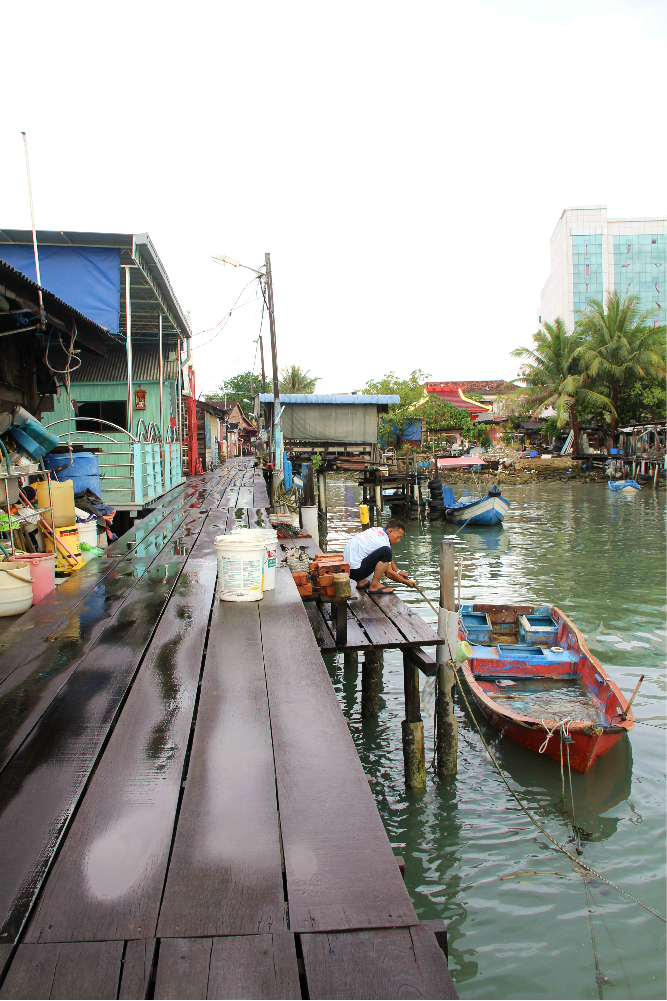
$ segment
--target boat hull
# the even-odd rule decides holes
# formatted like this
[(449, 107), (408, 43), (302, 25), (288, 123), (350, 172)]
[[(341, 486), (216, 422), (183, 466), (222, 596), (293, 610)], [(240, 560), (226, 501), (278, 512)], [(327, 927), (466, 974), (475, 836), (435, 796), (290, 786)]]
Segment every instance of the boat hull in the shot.
[[(557, 644), (541, 654), (523, 653), (517, 644), (515, 657), (507, 656), (514, 647), (504, 641), (511, 639), (512, 620), (535, 611), (526, 611), (526, 606), (503, 606), (473, 605), (473, 610), (488, 613), (495, 628), (494, 642), (500, 646), (473, 646), (473, 656), (462, 664), (462, 679), (474, 702), (492, 725), (519, 745), (552, 758), (560, 764), (562, 753), (564, 765), (569, 763), (572, 768), (584, 774), (588, 773), (596, 759), (606, 754), (634, 725), (634, 718), (625, 698), (601, 665), (587, 649), (582, 635), (570, 620), (555, 606), (549, 610), (558, 625)], [(561, 742), (560, 719), (542, 719), (520, 714), (498, 704), (493, 682), (488, 679), (498, 677), (502, 680), (540, 678), (577, 679), (595, 702), (598, 719), (571, 720), (567, 725), (569, 740)], [(464, 629), (460, 624), (459, 637), (464, 639)], [(535, 663), (542, 658), (545, 664)]]
[(471, 525), (492, 525), (501, 523), (510, 507), (510, 502), (500, 495), (492, 496), (488, 495), (480, 500), (471, 502), (461, 506), (446, 508), (445, 514), (446, 520), (458, 523), (467, 523)]

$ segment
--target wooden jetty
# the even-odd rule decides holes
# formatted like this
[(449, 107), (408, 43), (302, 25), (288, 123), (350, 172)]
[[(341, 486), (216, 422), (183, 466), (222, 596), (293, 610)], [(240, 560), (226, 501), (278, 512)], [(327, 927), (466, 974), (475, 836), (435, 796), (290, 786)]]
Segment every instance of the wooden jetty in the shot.
[[(3, 979), (0, 998), (456, 998), (441, 944), (447, 941), (443, 924), (417, 919), (315, 639), (311, 622), (287, 568), (277, 570), (276, 588), (259, 602), (229, 603), (216, 600), (215, 536), (262, 517), (268, 502), (263, 479), (247, 460), (236, 460), (206, 475), (191, 478), (112, 546), (0, 634), (0, 964)], [(389, 616), (360, 606), (347, 640), (381, 627), (391, 636)], [(407, 620), (393, 623), (407, 647)], [(333, 634), (318, 608), (322, 629)]]

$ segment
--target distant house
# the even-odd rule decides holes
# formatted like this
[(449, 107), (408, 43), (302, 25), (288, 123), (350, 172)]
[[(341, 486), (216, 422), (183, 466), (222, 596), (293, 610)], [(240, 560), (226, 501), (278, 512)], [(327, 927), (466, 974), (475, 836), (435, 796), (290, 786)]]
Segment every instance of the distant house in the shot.
[[(357, 394), (335, 395), (313, 394), (285, 394), (280, 396), (282, 433), (285, 445), (289, 444), (291, 453), (302, 451), (309, 452), (315, 447), (334, 450), (339, 453), (349, 452), (369, 455), (378, 441), (378, 413), (388, 411), (389, 404), (401, 403), (398, 395), (371, 395)], [(274, 399), (273, 394), (260, 394), (259, 399), (269, 410), (269, 417), (273, 408)]]
[[(516, 386), (504, 380), (469, 380), (465, 381), (430, 382), (426, 384), (426, 392), (434, 394), (460, 408), (468, 410), (473, 422), (482, 414), (487, 413), (501, 414), (504, 409), (504, 398), (509, 393), (515, 390)], [(470, 398), (466, 393), (471, 393), (482, 398), (478, 401)]]
[(222, 400), (198, 401), (197, 405), (198, 449), (203, 471), (214, 469), (228, 454), (233, 456), (242, 454), (243, 445), (258, 434), (257, 428), (248, 419), (239, 403), (233, 401), (226, 409)]

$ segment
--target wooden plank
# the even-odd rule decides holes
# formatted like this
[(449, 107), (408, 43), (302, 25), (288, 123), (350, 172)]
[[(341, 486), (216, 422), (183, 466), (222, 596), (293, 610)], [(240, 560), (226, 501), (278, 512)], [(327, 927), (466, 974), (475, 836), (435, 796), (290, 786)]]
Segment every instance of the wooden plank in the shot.
[[(365, 650), (372, 646), (372, 644), (364, 632), (360, 624), (354, 617), (348, 605), (347, 610), (347, 642), (343, 650)], [(321, 610), (323, 618), (332, 634), (336, 631), (331, 618), (331, 604), (322, 601), (318, 599), (317, 603)], [(304, 602), (304, 607), (308, 607), (308, 603)]]
[(301, 940), (309, 995), (310, 999), (458, 998), (445, 961), (432, 932), (416, 927), (304, 935)]
[(302, 995), (300, 988), (294, 939), (288, 932), (282, 933), (197, 939), (165, 939), (161, 942), (155, 993), (155, 999), (175, 998), (224, 999), (300, 999)]
[(414, 665), (426, 676), (434, 676), (437, 672), (437, 664), (435, 660), (426, 654), (418, 647), (405, 648), (403, 654), (405, 663), (406, 660)]
[(396, 647), (404, 645), (406, 641), (403, 635), (394, 625), (382, 609), (364, 593), (359, 591), (353, 585), (353, 594), (357, 593), (358, 599), (349, 606), (354, 616), (360, 624), (372, 644), (379, 647)]
[(238, 508), (246, 508), (253, 507), (253, 486), (243, 485), (239, 489), (237, 501), (235, 506)]
[(253, 506), (257, 508), (270, 508), (270, 502), (264, 478), (261, 474), (254, 476), (253, 495)]
[(214, 562), (190, 558), (182, 571), (128, 698), (45, 887), (24, 940), (32, 942), (98, 941), (154, 937), (173, 833), (211, 603), (213, 599), (216, 575)]
[(356, 927), (383, 927), (416, 923), (414, 911), (400, 874), (354, 745), (290, 572), (280, 568), (276, 574), (276, 590), (266, 593), (259, 607), (271, 720), (291, 930), (299, 932)]
[(326, 620), (317, 602), (308, 602), (303, 605), (311, 625), (312, 630), (320, 650), (331, 651), (336, 649), (336, 645)]
[(367, 592), (368, 599), (377, 605), (403, 635), (405, 642), (412, 644), (431, 645), (445, 642), (421, 617), (394, 593), (380, 596), (373, 596)]
[(36, 896), (107, 735), (115, 723), (119, 709), (184, 563), (185, 556), (170, 556), (155, 561), (132, 593), (132, 600), (122, 608), (113, 627), (105, 630), (103, 641), (93, 647), (47, 709), (4, 771), (0, 791), (0, 842), (4, 863), (0, 870), (0, 935), (8, 941), (14, 941)]
[(156, 939), (127, 941), (122, 966), (121, 982), (118, 997), (121, 1001), (147, 998), (152, 970), (156, 951)]
[(188, 773), (158, 925), (159, 937), (254, 934), (285, 929), (286, 923), (270, 721), (262, 656), (262, 643), (257, 603), (216, 602), (213, 611), (195, 733)]
[(113, 999), (117, 997), (123, 951), (123, 942), (84, 943), (25, 945), (19, 947), (6, 979), (0, 991), (0, 998), (23, 999)]
[(174, 551), (190, 531), (198, 531), (201, 521), (199, 513), (187, 514), (171, 538), (163, 531), (150, 547), (142, 545), (142, 551), (149, 547), (152, 552), (146, 558), (128, 557), (116, 566), (57, 628), (40, 641), (33, 656), (13, 672), (0, 685), (0, 768), (4, 768), (41, 715), (94, 644), (100, 642), (105, 630), (111, 628), (144, 574), (162, 553)]

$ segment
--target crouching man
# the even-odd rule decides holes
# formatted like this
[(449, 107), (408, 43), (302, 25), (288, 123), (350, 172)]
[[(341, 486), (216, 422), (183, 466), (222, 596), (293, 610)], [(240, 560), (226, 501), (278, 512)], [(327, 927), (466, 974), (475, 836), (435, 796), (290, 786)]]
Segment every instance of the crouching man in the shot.
[(405, 525), (399, 519), (391, 518), (385, 527), (377, 527), (371, 528), (353, 537), (344, 550), (344, 560), (350, 564), (350, 577), (357, 582), (358, 589), (374, 594), (386, 594), (393, 593), (393, 589), (382, 585), (382, 579), (384, 575), (395, 581), (415, 588), (415, 582), (403, 571), (399, 571), (393, 559), (392, 548), (404, 535)]

